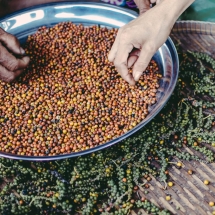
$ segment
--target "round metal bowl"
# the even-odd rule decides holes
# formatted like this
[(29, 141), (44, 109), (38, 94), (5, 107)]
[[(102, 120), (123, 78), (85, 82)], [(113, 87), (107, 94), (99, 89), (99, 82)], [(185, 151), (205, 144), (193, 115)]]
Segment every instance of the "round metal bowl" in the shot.
[[(21, 43), (24, 44), (28, 35), (35, 33), (40, 26), (52, 26), (60, 22), (71, 21), (74, 23), (81, 23), (86, 26), (95, 25), (105, 26), (111, 28), (119, 28), (132, 20), (138, 16), (136, 12), (126, 9), (110, 5), (99, 3), (85, 3), (87, 2), (79, 3), (64, 2), (60, 3), (56, 3), (41, 5), (22, 10), (7, 16), (0, 20), (0, 27), (6, 31), (18, 37)], [(0, 152), (0, 156), (14, 159), (38, 161), (53, 160), (63, 159), (88, 154), (111, 146), (130, 136), (143, 127), (159, 113), (166, 103), (171, 95), (175, 87), (178, 75), (179, 65), (177, 51), (172, 41), (169, 37), (166, 41), (153, 57), (158, 64), (159, 68), (163, 75), (157, 95), (158, 102), (150, 108), (149, 114), (144, 120), (135, 127), (117, 138), (88, 150), (54, 156), (20, 156), (15, 154)]]

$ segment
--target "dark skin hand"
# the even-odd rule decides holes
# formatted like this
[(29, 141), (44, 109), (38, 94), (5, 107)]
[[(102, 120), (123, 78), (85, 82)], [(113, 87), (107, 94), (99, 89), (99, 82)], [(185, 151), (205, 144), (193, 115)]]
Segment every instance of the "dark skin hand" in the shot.
[[(25, 53), (16, 37), (10, 34), (9, 34), (2, 29), (0, 27), (0, 80), (4, 81), (5, 82), (13, 82), (24, 70), (28, 65), (30, 60), (29, 56), (25, 56)], [(4, 16), (11, 13), (21, 9), (39, 4), (61, 1), (59, 0), (22, 0), (16, 1), (18, 0), (0, 0), (0, 17)]]
[(24, 67), (25, 69), (29, 63), (30, 59), (30, 58), (26, 56), (22, 56), (25, 54), (24, 50), (20, 47), (19, 40), (18, 42), (17, 38), (10, 34), (9, 34), (2, 29), (0, 27), (0, 79), (6, 82), (11, 82), (15, 80), (23, 71)]
[[(30, 58), (26, 56), (24, 51), (20, 46), (20, 44), (17, 38), (10, 34), (9, 34), (2, 29), (0, 27), (0, 80), (4, 81), (5, 82), (13, 82), (24, 70), (28, 65), (29, 64)], [(8, 0), (0, 0), (0, 17), (11, 13), (18, 10), (28, 7), (40, 4), (54, 2), (59, 2), (64, 0)], [(100, 0), (98, 0), (93, 1), (96, 2)]]

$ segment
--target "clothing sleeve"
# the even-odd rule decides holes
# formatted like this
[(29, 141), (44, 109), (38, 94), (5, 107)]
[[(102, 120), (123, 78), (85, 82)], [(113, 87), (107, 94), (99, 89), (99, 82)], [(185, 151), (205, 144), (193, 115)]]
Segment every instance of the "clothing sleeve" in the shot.
[(118, 6), (127, 7), (132, 8), (136, 8), (136, 5), (133, 0), (100, 0), (103, 2), (112, 4)]

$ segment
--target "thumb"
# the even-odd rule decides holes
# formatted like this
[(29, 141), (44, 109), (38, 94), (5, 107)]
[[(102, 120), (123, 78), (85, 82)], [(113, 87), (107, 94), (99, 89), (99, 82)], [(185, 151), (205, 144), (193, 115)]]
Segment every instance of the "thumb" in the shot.
[(22, 55), (25, 53), (24, 49), (20, 47), (20, 44), (17, 38), (14, 36), (4, 31), (4, 30), (0, 28), (0, 43), (1, 41), (3, 45), (4, 44), (5, 47), (15, 54)]
[(138, 81), (140, 77), (143, 73), (147, 67), (151, 59), (155, 52), (151, 49), (147, 48), (148, 46), (149, 45), (144, 45), (146, 46), (143, 46), (138, 59), (135, 63), (133, 69), (133, 76), (135, 81)]

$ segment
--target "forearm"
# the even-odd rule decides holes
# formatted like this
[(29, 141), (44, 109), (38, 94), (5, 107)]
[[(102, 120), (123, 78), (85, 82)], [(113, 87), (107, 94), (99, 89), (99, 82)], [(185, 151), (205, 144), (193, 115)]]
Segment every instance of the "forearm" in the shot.
[(172, 20), (173, 22), (174, 23), (183, 12), (196, 0), (161, 0), (159, 4), (155, 7), (161, 7), (161, 12), (162, 10), (165, 14), (166, 12), (167, 18), (168, 20)]

